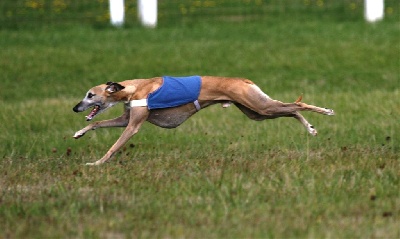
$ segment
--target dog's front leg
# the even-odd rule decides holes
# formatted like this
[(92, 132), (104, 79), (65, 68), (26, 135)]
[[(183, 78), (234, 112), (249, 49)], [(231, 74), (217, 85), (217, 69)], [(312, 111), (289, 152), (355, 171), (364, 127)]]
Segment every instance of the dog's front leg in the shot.
[(98, 128), (115, 127), (125, 127), (128, 125), (129, 119), (129, 115), (130, 109), (126, 109), (123, 114), (123, 115), (114, 119), (95, 122), (88, 125), (82, 129), (76, 132), (73, 137), (77, 139), (85, 135), (86, 132), (90, 130), (94, 130)]
[(87, 165), (99, 165), (104, 163), (110, 159), (130, 138), (138, 132), (142, 124), (145, 122), (149, 115), (149, 110), (145, 107), (135, 107), (130, 110), (130, 114), (129, 122), (126, 128), (120, 137), (104, 156), (99, 160), (93, 163), (87, 163)]

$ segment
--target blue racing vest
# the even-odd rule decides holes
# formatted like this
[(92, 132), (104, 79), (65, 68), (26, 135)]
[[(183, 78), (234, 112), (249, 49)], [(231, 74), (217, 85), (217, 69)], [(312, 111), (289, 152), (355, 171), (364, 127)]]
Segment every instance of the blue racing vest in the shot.
[(148, 109), (155, 109), (176, 107), (179, 106), (197, 101), (200, 93), (201, 85), (201, 76), (177, 77), (163, 76), (163, 84), (155, 91), (149, 94), (147, 99)]

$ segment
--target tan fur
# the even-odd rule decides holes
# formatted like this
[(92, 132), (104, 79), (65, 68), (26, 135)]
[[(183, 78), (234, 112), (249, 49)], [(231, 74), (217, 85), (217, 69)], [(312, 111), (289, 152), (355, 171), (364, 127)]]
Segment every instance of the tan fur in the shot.
[[(99, 165), (109, 160), (133, 135), (137, 133), (142, 124), (146, 121), (165, 128), (173, 128), (178, 126), (198, 111), (192, 102), (188, 104), (177, 107), (164, 109), (150, 110), (146, 107), (129, 107), (129, 101), (136, 100), (145, 99), (148, 94), (158, 89), (162, 84), (162, 77), (155, 77), (157, 78), (130, 80), (119, 82), (116, 86), (120, 85), (126, 88), (120, 90), (116, 90), (105, 84), (94, 87), (90, 89), (87, 96), (78, 104), (74, 107), (74, 111), (79, 112), (83, 111), (95, 105), (99, 105), (99, 111), (103, 111), (119, 102), (123, 102), (126, 104), (125, 111), (120, 117), (110, 120), (106, 120), (93, 123), (80, 130), (75, 133), (74, 138), (81, 138), (87, 131), (105, 127), (126, 127), (125, 130), (117, 141), (101, 159), (88, 165)], [(309, 111), (329, 115), (334, 115), (333, 110), (306, 104), (301, 102), (302, 95), (293, 103), (285, 103), (272, 99), (250, 80), (241, 78), (234, 78), (207, 76), (202, 76), (202, 84), (198, 100), (202, 109), (214, 104), (221, 103), (223, 107), (228, 107), (232, 102), (246, 115), (251, 119), (256, 120), (274, 119), (280, 117), (292, 117), (296, 119), (305, 126), (309, 133), (313, 135), (317, 135), (317, 132), (298, 111)]]

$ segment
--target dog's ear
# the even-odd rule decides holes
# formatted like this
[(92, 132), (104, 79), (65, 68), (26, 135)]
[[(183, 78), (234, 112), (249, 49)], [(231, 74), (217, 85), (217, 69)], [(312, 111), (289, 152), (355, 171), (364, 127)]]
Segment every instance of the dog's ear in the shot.
[(107, 82), (107, 86), (105, 90), (107, 92), (111, 94), (119, 91), (123, 90), (125, 87), (117, 83), (111, 82)]

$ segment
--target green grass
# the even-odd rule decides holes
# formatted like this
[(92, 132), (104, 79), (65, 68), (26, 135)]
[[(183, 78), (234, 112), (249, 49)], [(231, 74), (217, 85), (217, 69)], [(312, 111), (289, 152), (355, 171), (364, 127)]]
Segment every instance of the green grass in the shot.
[[(7, 238), (77, 237), (82, 238), (165, 237), (206, 238), (399, 238), (400, 194), (399, 111), (399, 23), (393, 20), (370, 25), (361, 21), (311, 20), (299, 22), (284, 18), (280, 21), (204, 22), (185, 27), (164, 26), (154, 30), (136, 28), (116, 29), (95, 29), (85, 26), (56, 27), (0, 31), (0, 64), (2, 83), (0, 90), (1, 165), (0, 170), (0, 236)], [(259, 122), (250, 121), (234, 107), (223, 109), (217, 105), (200, 112), (177, 129), (167, 130), (146, 124), (111, 162), (100, 167), (87, 167), (83, 163), (98, 160), (121, 134), (122, 129), (102, 129), (90, 132), (78, 141), (71, 138), (74, 132), (85, 126), (84, 115), (72, 113), (72, 108), (83, 96), (89, 87), (111, 80), (115, 81), (164, 75), (188, 75), (193, 74), (248, 77), (273, 98), (291, 103), (302, 93), (305, 102), (335, 109), (337, 114), (333, 118), (305, 112), (305, 117), (320, 131), (317, 137), (309, 136), (299, 123), (292, 119), (281, 119)], [(117, 106), (97, 119), (116, 117), (123, 109)]]

